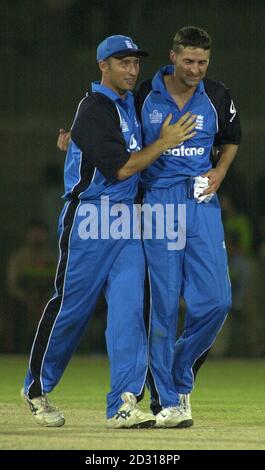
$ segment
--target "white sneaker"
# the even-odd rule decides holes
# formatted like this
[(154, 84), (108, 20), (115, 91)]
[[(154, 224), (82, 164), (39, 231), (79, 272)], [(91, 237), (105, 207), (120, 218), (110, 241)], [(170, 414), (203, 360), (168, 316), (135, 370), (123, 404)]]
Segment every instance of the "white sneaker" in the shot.
[(190, 401), (190, 394), (179, 394), (180, 405), (179, 406), (180, 410), (187, 416), (190, 418), (188, 419), (192, 419), (192, 411)]
[(29, 408), (36, 422), (40, 425), (48, 427), (60, 427), (64, 425), (65, 421), (64, 417), (59, 410), (55, 406), (51, 405), (46, 394), (35, 398), (31, 399), (24, 393), (24, 388), (21, 391), (21, 396)]
[(107, 420), (107, 427), (110, 428), (149, 428), (153, 427), (156, 423), (156, 418), (151, 413), (147, 413), (143, 412), (138, 408), (137, 403), (137, 399), (133, 394), (129, 392), (124, 392), (121, 396), (123, 403), (116, 414), (111, 418)]
[(155, 427), (164, 428), (185, 428), (190, 427), (193, 425), (193, 421), (184, 413), (183, 413), (179, 407), (166, 407), (168, 408), (163, 408), (156, 416), (156, 423)]

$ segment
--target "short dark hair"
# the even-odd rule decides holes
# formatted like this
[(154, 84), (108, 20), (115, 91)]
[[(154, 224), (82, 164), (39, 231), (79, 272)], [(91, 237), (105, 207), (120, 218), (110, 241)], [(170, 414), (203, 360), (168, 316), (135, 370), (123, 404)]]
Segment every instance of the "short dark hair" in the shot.
[(179, 46), (188, 47), (201, 48), (205, 50), (211, 49), (212, 42), (211, 38), (207, 32), (201, 28), (193, 26), (185, 26), (178, 31), (175, 36), (173, 40), (173, 44), (172, 48), (175, 53), (179, 52)]

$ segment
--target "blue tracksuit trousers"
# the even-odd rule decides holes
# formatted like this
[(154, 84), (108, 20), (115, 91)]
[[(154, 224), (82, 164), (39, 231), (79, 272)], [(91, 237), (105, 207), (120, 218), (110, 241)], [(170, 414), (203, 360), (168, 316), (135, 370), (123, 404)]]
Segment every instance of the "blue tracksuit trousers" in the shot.
[[(61, 215), (59, 227), (60, 243), (60, 254), (55, 281), (55, 293), (47, 305), (40, 321), (31, 352), (29, 368), (25, 381), (25, 390), (31, 398), (52, 391), (59, 381), (89, 322), (101, 289), (105, 290), (108, 307), (106, 338), (111, 374), (111, 390), (108, 396), (107, 417), (111, 418), (122, 404), (120, 396), (123, 392), (128, 391), (139, 396), (143, 390), (147, 369), (147, 341), (143, 315), (143, 304), (145, 268), (145, 262), (142, 244), (140, 239), (87, 239), (83, 237), (84, 229), (80, 224), (84, 219), (84, 201), (71, 201), (66, 203)], [(98, 205), (98, 227), (101, 231), (101, 209)]]
[[(149, 204), (154, 208), (154, 204), (162, 204), (164, 208), (169, 204), (184, 204), (186, 215), (186, 243), (182, 249), (173, 250), (168, 249), (169, 243), (173, 240), (166, 235), (166, 218), (156, 220), (153, 213), (152, 239), (144, 239), (144, 247), (148, 264), (151, 296), (149, 342), (150, 364), (148, 379), (153, 401), (164, 407), (179, 405), (179, 393), (188, 393), (192, 390), (194, 379), (192, 369), (193, 364), (213, 343), (225, 319), (231, 304), (231, 287), (228, 273), (227, 260), (220, 206), (216, 194), (209, 203), (197, 203), (193, 196), (193, 180), (189, 179), (181, 183), (167, 188), (148, 190), (145, 194), (144, 203)], [(176, 341), (179, 301), (181, 294), (186, 302), (185, 328), (180, 338)], [(158, 225), (164, 225), (165, 236), (158, 239), (154, 236)], [(175, 211), (174, 220), (174, 230), (183, 229), (178, 222), (177, 211)]]

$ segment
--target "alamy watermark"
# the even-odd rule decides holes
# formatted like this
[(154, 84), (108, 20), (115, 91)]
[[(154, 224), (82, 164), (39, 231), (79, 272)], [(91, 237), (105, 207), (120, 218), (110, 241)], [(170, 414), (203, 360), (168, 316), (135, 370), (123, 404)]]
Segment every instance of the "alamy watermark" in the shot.
[(111, 238), (117, 240), (122, 238), (127, 239), (162, 240), (167, 240), (167, 250), (180, 250), (184, 248), (186, 243), (186, 204), (168, 204), (164, 205), (159, 203), (152, 205), (148, 203), (139, 204), (111, 203), (108, 197), (102, 197), (100, 205), (87, 202), (82, 202), (77, 211), (77, 217), (81, 219), (78, 225), (78, 235), (82, 240), (95, 239), (99, 239), (106, 240)]

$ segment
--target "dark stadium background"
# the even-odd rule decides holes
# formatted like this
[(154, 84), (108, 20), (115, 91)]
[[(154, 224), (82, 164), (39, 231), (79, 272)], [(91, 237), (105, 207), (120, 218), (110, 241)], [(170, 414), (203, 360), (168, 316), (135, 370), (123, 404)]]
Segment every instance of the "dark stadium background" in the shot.
[[(230, 89), (241, 117), (243, 132), (243, 142), (222, 191), (230, 191), (240, 211), (248, 217), (253, 231), (253, 237), (248, 255), (255, 270), (248, 295), (250, 309), (245, 309), (240, 329), (246, 318), (244, 336), (252, 335), (252, 346), (239, 347), (238, 353), (242, 355), (265, 355), (264, 340), (265, 322), (263, 312), (265, 267), (264, 180), (265, 169), (264, 158), (264, 71), (263, 67), (264, 45), (263, 25), (264, 11), (263, 2), (258, 0), (183, 1), (165, 0), (133, 0), (129, 1), (113, 0), (0, 0), (0, 91), (1, 180), (0, 191), (1, 217), (0, 246), (1, 253), (0, 276), (0, 347), (2, 352), (27, 352), (27, 348), (15, 342), (13, 346), (7, 341), (9, 327), (14, 319), (7, 286), (7, 269), (11, 254), (23, 243), (25, 231), (31, 218), (42, 219), (48, 226), (51, 247), (56, 251), (55, 240), (62, 182), (64, 155), (55, 147), (59, 127), (69, 128), (77, 105), (92, 81), (99, 78), (95, 55), (95, 47), (105, 37), (112, 34), (131, 35), (135, 41), (150, 52), (150, 57), (141, 62), (141, 80), (150, 77), (163, 64), (167, 63), (172, 38), (179, 27), (190, 24), (203, 27), (210, 33), (214, 42), (208, 76), (225, 82)], [(94, 328), (99, 330), (97, 344), (89, 334), (79, 351), (88, 352), (102, 350), (101, 326), (94, 319)], [(96, 313), (104, 324), (104, 304), (102, 300)], [(23, 317), (18, 327), (23, 331)]]

